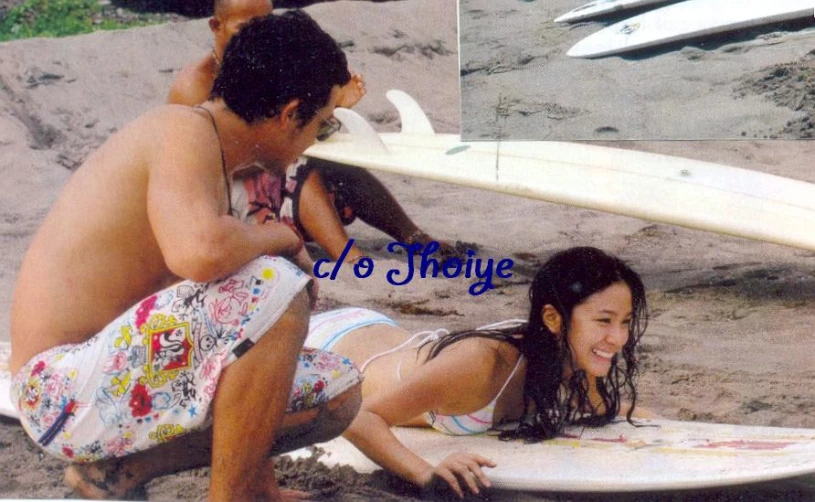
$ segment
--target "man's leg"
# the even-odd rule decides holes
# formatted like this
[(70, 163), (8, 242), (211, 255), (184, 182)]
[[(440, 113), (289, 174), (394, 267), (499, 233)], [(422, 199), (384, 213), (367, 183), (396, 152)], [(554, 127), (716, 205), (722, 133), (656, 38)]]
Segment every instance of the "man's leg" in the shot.
[[(333, 260), (337, 260), (341, 255), (348, 241), (348, 236), (326, 189), (320, 174), (312, 168), (308, 173), (303, 183), (297, 200), (298, 208), (297, 212), (299, 223), (313, 240), (321, 246)], [(350, 262), (362, 256), (362, 253), (355, 245), (346, 256), (345, 261)]]
[[(420, 231), (418, 227), (404, 211), (401, 206), (384, 184), (367, 170), (361, 168), (336, 164), (319, 160), (309, 160), (309, 164), (317, 168), (322, 174), (323, 179), (330, 177), (332, 182), (349, 187), (345, 192), (347, 202), (351, 207), (356, 215), (365, 222), (401, 242), (407, 242), (411, 236), (417, 235)], [(312, 169), (309, 175), (314, 174), (316, 170)]]
[(209, 429), (184, 435), (160, 446), (124, 457), (85, 464), (74, 464), (66, 470), (65, 481), (72, 488), (86, 498), (122, 497), (129, 491), (156, 477), (207, 465), (214, 458), (210, 497), (231, 499), (270, 496), (277, 491), (272, 464), (268, 457), (272, 451), (278, 453), (335, 437), (353, 420), (361, 399), (359, 383), (317, 408), (284, 414), (292, 384), (297, 358), (307, 330), (309, 312), (307, 294), (301, 291), (280, 319), (250, 350), (223, 371), (213, 406), (213, 426)]
[(277, 495), (277, 486), (261, 486), (262, 468), (281, 427), (293, 381), (298, 353), (302, 348), (308, 328), (310, 309), (306, 292), (300, 292), (274, 327), (245, 354), (225, 370), (220, 379), (212, 408), (213, 421), (211, 478), (209, 496), (210, 500), (250, 500)]
[[(312, 232), (309, 225), (325, 239), (330, 235), (342, 235), (342, 239), (347, 240), (347, 236), (337, 215), (337, 209), (333, 207), (325, 187), (328, 182), (338, 187), (342, 193), (344, 202), (350, 206), (354, 214), (368, 224), (387, 234), (399, 242), (407, 244), (420, 244), (425, 245), (432, 241), (439, 242), (439, 256), (444, 259), (462, 254), (455, 246), (445, 241), (435, 239), (421, 230), (408, 216), (386, 187), (373, 175), (365, 169), (342, 165), (326, 161), (310, 159), (309, 163), (313, 168), (308, 172), (299, 201), (299, 216), (301, 223), (317, 242), (323, 246), (332, 258), (336, 259), (343, 248), (338, 248), (339, 243), (331, 243), (332, 249), (338, 249), (336, 256)], [(362, 254), (355, 246), (345, 261), (349, 261)]]
[[(83, 497), (91, 499), (120, 498), (154, 478), (210, 465), (212, 453), (212, 428), (189, 434), (150, 450), (137, 453), (123, 458), (106, 460), (87, 464), (73, 464), (65, 470), (65, 483)], [(286, 414), (278, 436), (270, 454), (277, 455), (303, 447), (330, 440), (340, 435), (353, 420), (361, 402), (360, 383), (317, 408)], [(274, 468), (270, 458), (264, 463), (264, 473)]]

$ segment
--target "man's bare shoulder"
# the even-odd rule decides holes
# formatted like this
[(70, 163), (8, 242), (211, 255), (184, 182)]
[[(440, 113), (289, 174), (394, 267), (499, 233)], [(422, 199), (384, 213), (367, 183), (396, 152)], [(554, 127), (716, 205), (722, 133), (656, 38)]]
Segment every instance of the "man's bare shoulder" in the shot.
[(153, 108), (145, 112), (129, 123), (112, 138), (119, 137), (120, 139), (131, 137), (135, 139), (154, 141), (167, 135), (176, 136), (186, 128), (195, 128), (199, 129), (206, 126), (206, 121), (202, 120), (202, 116), (189, 106), (174, 104), (168, 104)]
[(141, 164), (150, 169), (156, 165), (161, 165), (165, 159), (173, 159), (180, 154), (195, 161), (201, 161), (201, 156), (205, 156), (212, 150), (208, 146), (212, 144), (212, 126), (207, 118), (190, 107), (181, 105), (163, 105), (147, 111), (125, 126), (101, 146), (84, 164), (88, 166), (119, 164)]
[(138, 127), (143, 129), (157, 139), (156, 145), (162, 152), (189, 150), (191, 154), (201, 154), (211, 149), (206, 147), (213, 145), (214, 130), (209, 118), (192, 107), (178, 104), (168, 104), (153, 109), (140, 117)]
[(215, 72), (211, 55), (207, 56), (197, 61), (187, 65), (182, 68), (172, 85), (167, 99), (167, 103), (193, 106), (201, 103), (207, 100), (214, 81)]

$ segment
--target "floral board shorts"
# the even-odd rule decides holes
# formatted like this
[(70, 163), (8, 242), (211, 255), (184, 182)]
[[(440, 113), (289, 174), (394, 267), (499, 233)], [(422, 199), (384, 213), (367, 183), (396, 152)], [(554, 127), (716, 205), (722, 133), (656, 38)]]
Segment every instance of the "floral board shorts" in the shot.
[[(211, 405), (222, 371), (249, 349), (280, 319), (292, 300), (310, 282), (310, 277), (284, 258), (264, 256), (254, 260), (230, 277), (211, 283), (180, 282), (139, 302), (86, 342), (55, 347), (34, 357), (13, 377), (11, 394), (26, 432), (47, 452), (68, 461), (87, 462), (127, 455), (150, 448), (211, 425)], [(304, 347), (299, 356), (287, 412), (299, 411), (319, 406), (360, 382), (361, 375), (348, 359), (329, 352)]]

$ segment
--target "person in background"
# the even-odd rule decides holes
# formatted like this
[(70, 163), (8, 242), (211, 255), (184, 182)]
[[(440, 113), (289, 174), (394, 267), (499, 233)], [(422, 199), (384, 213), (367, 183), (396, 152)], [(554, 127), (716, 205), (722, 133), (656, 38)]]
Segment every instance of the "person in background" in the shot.
[[(387, 234), (397, 241), (406, 244), (426, 244), (433, 240), (414, 223), (386, 187), (373, 175), (364, 169), (321, 160), (300, 158), (289, 167), (284, 176), (272, 176), (259, 167), (253, 171), (246, 171), (235, 181), (236, 201), (242, 201), (241, 216), (261, 222), (271, 219), (293, 223), (307, 239), (316, 241), (334, 261), (341, 256), (349, 239), (344, 227), (357, 218)], [(210, 53), (183, 68), (171, 87), (167, 102), (192, 106), (207, 100), (218, 72), (225, 48), (233, 35), (252, 18), (269, 14), (274, 8), (270, 0), (216, 0), (209, 26), (213, 34), (213, 47)], [(365, 84), (361, 75), (353, 74), (349, 82), (341, 88), (336, 105), (351, 109), (365, 94)], [(439, 256), (445, 257), (454, 255), (457, 251), (447, 242), (440, 242)], [(354, 262), (364, 255), (355, 244), (345, 257), (345, 262)], [(281, 74), (287, 81), (291, 76)]]

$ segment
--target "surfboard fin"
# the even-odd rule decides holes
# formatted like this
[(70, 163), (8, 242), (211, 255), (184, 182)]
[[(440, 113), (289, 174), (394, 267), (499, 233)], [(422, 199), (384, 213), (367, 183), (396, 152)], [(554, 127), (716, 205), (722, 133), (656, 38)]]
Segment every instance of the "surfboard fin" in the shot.
[(429, 136), (436, 134), (431, 123), (419, 104), (409, 95), (402, 91), (393, 89), (386, 92), (386, 97), (397, 109), (399, 113), (401, 121), (401, 132), (407, 134)]
[(333, 114), (346, 128), (352, 137), (354, 142), (376, 153), (388, 153), (387, 148), (377, 133), (373, 128), (361, 115), (350, 109), (337, 107), (334, 111)]

